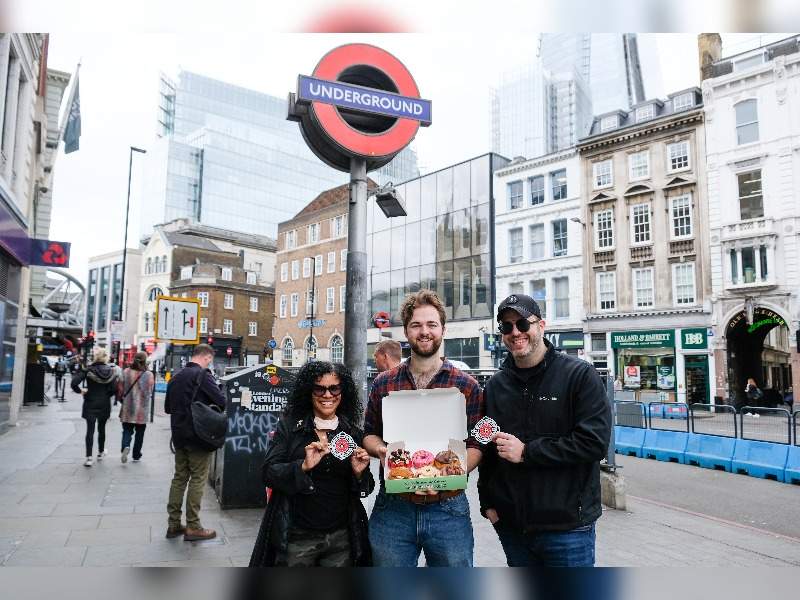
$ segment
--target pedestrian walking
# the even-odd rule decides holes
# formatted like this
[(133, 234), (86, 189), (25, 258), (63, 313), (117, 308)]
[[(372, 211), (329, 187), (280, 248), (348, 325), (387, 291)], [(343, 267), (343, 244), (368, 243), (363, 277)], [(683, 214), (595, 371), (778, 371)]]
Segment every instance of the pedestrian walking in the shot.
[(400, 343), (395, 340), (389, 340), (387, 339), (380, 342), (376, 345), (373, 356), (376, 366), (376, 368), (379, 373), (393, 369), (399, 365), (402, 360), (402, 348)]
[(118, 385), (118, 398), (121, 405), (119, 416), (123, 428), (121, 447), (121, 463), (127, 463), (132, 437), (134, 440), (132, 457), (134, 462), (141, 461), (144, 435), (150, 412), (150, 406), (151, 396), (155, 382), (153, 374), (147, 370), (147, 354), (139, 351), (135, 356), (131, 366), (125, 369)]
[[(381, 469), (381, 489), (376, 499), (369, 523), (369, 533), (375, 566), (416, 566), (421, 552), (425, 553), (428, 566), (473, 566), (474, 539), (467, 497), (463, 490), (434, 491), (411, 493), (386, 494), (383, 469)], [(411, 358), (394, 369), (378, 374), (372, 386), (366, 411), (364, 446), (371, 455), (384, 460), (386, 453), (386, 442), (383, 437), (382, 400), (390, 391), (457, 387), (464, 395), (468, 429), (464, 431), (467, 447), (467, 472), (471, 471), (481, 459), (481, 446), (468, 434), (483, 414), (483, 394), (476, 380), (440, 357), (439, 352), (445, 331), (446, 314), (440, 299), (431, 290), (422, 290), (407, 297), (401, 307), (401, 317), (411, 350)]]
[(545, 326), (539, 306), (530, 296), (515, 293), (500, 303), (497, 314), (502, 340), (510, 354), (485, 386), (486, 415), (496, 422), (500, 430), (485, 450), (479, 470), (478, 490), (482, 514), (492, 523), (498, 535), (509, 566), (593, 566), (595, 561), (595, 522), (602, 513), (600, 490), (599, 462), (606, 456), (612, 423), (604, 385), (590, 363), (558, 352), (544, 336)]
[[(115, 396), (117, 389), (117, 379), (115, 369), (108, 364), (108, 353), (105, 348), (95, 348), (93, 356), (93, 361), (85, 370), (81, 369), (72, 377), (71, 388), (74, 392), (83, 395), (82, 418), (86, 420), (87, 428), (85, 440), (86, 451), (84, 465), (91, 468), (93, 462), (92, 455), (95, 426), (98, 434), (98, 448), (97, 461), (102, 460), (107, 454), (105, 450), (105, 428), (111, 412), (111, 398)], [(85, 381), (87, 388), (81, 389), (80, 384)]]
[[(214, 359), (214, 349), (206, 344), (197, 344), (194, 349), (191, 361), (173, 377), (168, 386), (165, 399), (165, 412), (171, 416), (172, 441), (175, 451), (175, 468), (167, 503), (168, 518), (167, 539), (183, 535), (186, 541), (213, 539), (217, 532), (202, 527), (199, 515), (202, 497), (208, 474), (210, 457), (214, 450), (197, 437), (194, 430), (191, 406), (194, 400), (225, 409), (225, 398), (209, 369)], [(181, 523), (184, 493), (186, 497), (186, 526)]]
[(54, 366), (55, 382), (55, 393), (59, 402), (65, 402), (65, 388), (66, 382), (64, 378), (67, 372), (67, 364), (66, 360), (63, 356), (58, 358)]
[[(361, 413), (356, 384), (344, 365), (320, 361), (306, 363), (298, 373), (294, 387), (267, 453), (263, 468), (263, 481), (272, 491), (251, 558), (250, 566), (369, 566), (371, 562), (370, 544), (367, 535), (367, 515), (361, 500), (374, 490), (374, 479), (369, 470), (370, 457), (362, 447), (363, 434), (356, 424), (360, 422)], [(350, 435), (355, 445), (351, 456), (341, 459), (331, 453), (330, 442), (341, 433)]]

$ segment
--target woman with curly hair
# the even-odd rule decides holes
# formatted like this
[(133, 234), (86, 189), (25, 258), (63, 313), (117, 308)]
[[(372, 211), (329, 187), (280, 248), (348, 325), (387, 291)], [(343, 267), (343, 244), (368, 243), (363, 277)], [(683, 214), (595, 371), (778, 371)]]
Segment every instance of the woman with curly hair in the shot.
[[(369, 469), (369, 456), (362, 446), (364, 434), (357, 426), (361, 419), (361, 409), (355, 383), (349, 371), (342, 365), (314, 360), (303, 366), (297, 376), (295, 384), (268, 450), (263, 467), (263, 481), (272, 491), (251, 558), (250, 566), (368, 566), (371, 562), (371, 552), (367, 535), (367, 514), (360, 499), (370, 494), (374, 487), (374, 479)], [(353, 438), (356, 448), (348, 459), (340, 460), (330, 453), (329, 441), (340, 432), (345, 432)]]

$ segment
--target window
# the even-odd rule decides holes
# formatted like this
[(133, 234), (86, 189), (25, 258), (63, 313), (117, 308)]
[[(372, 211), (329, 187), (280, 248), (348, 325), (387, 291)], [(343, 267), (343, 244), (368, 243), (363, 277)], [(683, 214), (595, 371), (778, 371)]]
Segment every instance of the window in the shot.
[(598, 304), (598, 310), (603, 311), (607, 311), (614, 310), (616, 305), (616, 284), (614, 272), (602, 272), (596, 274), (596, 281)]
[(317, 309), (316, 290), (308, 289), (305, 294), (306, 296), (306, 317), (312, 317), (316, 315)]
[(538, 279), (530, 281), (531, 296), (537, 303), (540, 308), (542, 319), (547, 318), (546, 285), (545, 279)]
[(256, 285), (257, 283), (257, 275), (255, 272), (249, 271), (246, 274), (246, 282), (247, 284)]
[(317, 343), (315, 338), (309, 337), (306, 341), (305, 347), (307, 354), (307, 359), (312, 360), (316, 358), (317, 354)]
[(327, 287), (326, 292), (326, 313), (333, 313), (335, 309), (335, 287)]
[(256, 336), (258, 335), (257, 330), (257, 322), (252, 321), (248, 323), (248, 335), (251, 336)]
[(208, 307), (209, 305), (209, 293), (207, 292), (198, 292), (197, 297), (200, 301), (200, 306), (203, 307)]
[(290, 299), (290, 313), (291, 317), (295, 317), (298, 315), (299, 293), (292, 293)]
[(696, 303), (695, 276), (695, 267), (694, 263), (676, 263), (672, 265), (673, 285), (673, 295), (675, 306), (692, 305)]
[(348, 250), (344, 249), (340, 251), (340, 271), (346, 271), (347, 263), (347, 251)]
[(567, 219), (560, 219), (552, 221), (553, 229), (553, 257), (562, 256), (566, 256), (568, 251), (567, 224)]
[(607, 338), (605, 333), (591, 333), (591, 352), (607, 352)]
[(735, 106), (737, 145), (741, 145), (758, 141), (759, 137), (757, 109), (757, 102), (754, 98), (740, 102)]
[(631, 206), (631, 213), (632, 241), (633, 245), (650, 243), (651, 239), (650, 216), (650, 205), (646, 203)]
[(232, 335), (233, 331), (233, 321), (230, 319), (224, 319), (223, 322), (223, 334)]
[(673, 172), (684, 170), (689, 168), (689, 142), (686, 140), (679, 142), (667, 145), (669, 161), (668, 171)]
[(331, 237), (336, 238), (343, 237), (346, 232), (346, 222), (345, 215), (341, 215), (331, 219)]
[(311, 276), (311, 271), (312, 259), (309, 257), (307, 257), (303, 259), (303, 278), (307, 278)]
[(293, 354), (293, 342), (291, 338), (287, 338), (284, 342), (282, 349), (282, 355), (281, 357), (283, 366), (292, 366)]
[(287, 299), (286, 295), (281, 295), (279, 303), (279, 318), (285, 318), (287, 314)]
[(334, 273), (336, 269), (336, 252), (328, 252), (327, 259), (328, 257), (327, 264), (327, 273)]
[(225, 295), (224, 293), (224, 309), (233, 309), (234, 307), (234, 298), (233, 294), (226, 293)]
[(296, 230), (293, 230), (286, 232), (286, 249), (292, 249), (296, 248)]
[(594, 188), (597, 189), (607, 187), (613, 185), (613, 175), (612, 162), (610, 159), (601, 162), (593, 163), (593, 174)]
[(694, 104), (694, 94), (690, 92), (687, 92), (674, 97), (672, 101), (673, 103), (673, 111), (677, 112), (693, 106)]
[(768, 280), (768, 259), (767, 248), (764, 244), (757, 247), (749, 246), (730, 250), (731, 274), (733, 284), (738, 285), (754, 283)]
[(163, 256), (162, 257), (161, 263), (162, 265), (162, 271), (160, 272), (167, 272), (167, 256), (165, 255)]
[(518, 282), (514, 282), (509, 284), (509, 289), (508, 291), (509, 295), (514, 294), (524, 294), (524, 288), (522, 283)]
[(544, 203), (545, 199), (545, 187), (544, 176), (537, 176), (529, 178), (530, 192), (530, 205), (533, 206)]
[(208, 318), (202, 316), (199, 320), (199, 332), (202, 334), (207, 334), (208, 332)]
[(608, 209), (596, 212), (594, 216), (595, 236), (595, 250), (602, 251), (614, 248), (614, 222), (612, 209)]
[(568, 277), (553, 278), (553, 283), (554, 311), (553, 318), (557, 319), (562, 318), (569, 318), (569, 281)]
[(148, 295), (148, 301), (155, 302), (159, 296), (163, 296), (164, 294), (163, 290), (159, 287), (155, 287), (150, 290), (150, 291)]
[(737, 72), (753, 68), (762, 65), (764, 62), (764, 54), (762, 53), (739, 60), (734, 63), (735, 70)]
[(320, 230), (319, 223), (313, 223), (308, 226), (308, 242), (309, 244), (318, 242), (320, 237)]
[(509, 183), (507, 187), (509, 200), (509, 209), (512, 210), (517, 209), (522, 207), (523, 189), (523, 181), (515, 181)]
[(281, 282), (285, 282), (288, 281), (288, 264), (289, 263), (285, 262), (281, 264), (280, 274), (281, 272)]
[(249, 308), (250, 312), (258, 312), (259, 301), (258, 297), (250, 297), (249, 300)]
[(323, 259), (322, 255), (318, 255), (314, 257), (314, 268), (315, 276), (322, 275), (323, 269)]
[(294, 260), (291, 262), (292, 280), (295, 280), (299, 279), (299, 262), (298, 260)]
[(634, 180), (646, 179), (649, 175), (649, 151), (643, 151), (629, 155), (629, 179), (633, 181)]
[(522, 249), (523, 247), (523, 232), (521, 228), (517, 228), (509, 230), (509, 259), (510, 263), (514, 263), (521, 262), (523, 257)]
[(655, 116), (655, 105), (651, 103), (637, 108), (635, 110), (635, 118), (637, 123), (640, 122), (651, 119)]
[(148, 258), (145, 265), (145, 274), (151, 274), (152, 272), (152, 262), (151, 258)]
[(532, 260), (544, 258), (545, 247), (544, 224), (529, 225), (530, 245), (530, 257)]
[(232, 269), (228, 268), (222, 268), (221, 271), (221, 279), (225, 281), (231, 281), (232, 279)]
[(343, 340), (339, 335), (335, 335), (331, 338), (330, 345), (330, 358), (331, 362), (336, 363), (343, 363), (344, 357)]
[(610, 115), (602, 118), (600, 122), (600, 131), (604, 132), (618, 127), (618, 115)]
[(191, 266), (185, 266), (181, 268), (180, 273), (180, 279), (191, 279), (192, 275), (193, 267)]
[(647, 267), (649, 268), (633, 269), (634, 297), (635, 309), (650, 308), (654, 306), (654, 299), (653, 268)]
[(340, 300), (340, 304), (339, 311), (343, 313), (346, 309), (346, 286), (340, 286), (339, 289)]
[(144, 315), (144, 332), (149, 332), (150, 330), (150, 317), (149, 313), (145, 312)]
[(672, 239), (680, 239), (692, 237), (693, 233), (691, 195), (687, 194), (670, 199), (670, 211), (672, 224), (671, 233)]
[(744, 220), (764, 217), (762, 190), (761, 169), (737, 174), (740, 211), (740, 218)]
[(553, 200), (561, 200), (567, 198), (567, 186), (566, 169), (561, 169), (551, 173), (550, 175), (552, 188)]

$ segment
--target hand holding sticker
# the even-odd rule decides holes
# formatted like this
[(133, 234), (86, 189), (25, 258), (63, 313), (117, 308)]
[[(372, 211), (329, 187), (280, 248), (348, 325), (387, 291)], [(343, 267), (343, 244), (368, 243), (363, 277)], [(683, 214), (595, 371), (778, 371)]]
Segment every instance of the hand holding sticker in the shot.
[(485, 416), (476, 423), (471, 433), (475, 440), (482, 444), (487, 444), (493, 440), (496, 434), (500, 432), (500, 429), (497, 423), (491, 418)]
[(344, 460), (350, 457), (353, 453), (356, 447), (355, 441), (353, 439), (350, 435), (344, 432), (339, 432), (330, 442), (331, 454), (340, 460)]

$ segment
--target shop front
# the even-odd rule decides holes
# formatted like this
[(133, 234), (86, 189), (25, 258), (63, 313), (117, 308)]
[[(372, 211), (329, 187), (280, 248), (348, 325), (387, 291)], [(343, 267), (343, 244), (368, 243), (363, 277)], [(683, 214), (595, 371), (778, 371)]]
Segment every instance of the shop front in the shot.
[(623, 389), (636, 392), (636, 399), (658, 400), (672, 402), (676, 401), (676, 371), (675, 330), (651, 330), (649, 331), (628, 331), (611, 333), (611, 344), (614, 354), (615, 371), (622, 384)]
[(546, 330), (544, 335), (557, 350), (564, 353), (575, 356), (582, 356), (584, 345), (584, 334), (582, 330), (559, 331), (552, 331)]

